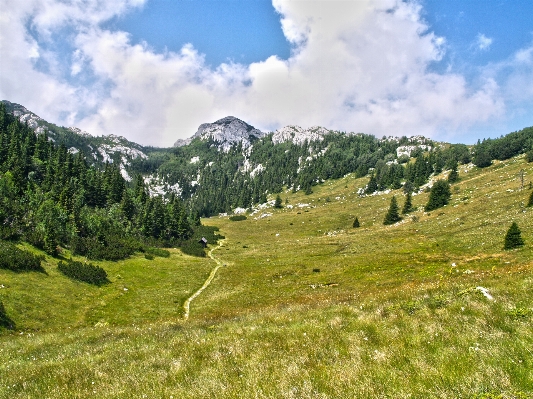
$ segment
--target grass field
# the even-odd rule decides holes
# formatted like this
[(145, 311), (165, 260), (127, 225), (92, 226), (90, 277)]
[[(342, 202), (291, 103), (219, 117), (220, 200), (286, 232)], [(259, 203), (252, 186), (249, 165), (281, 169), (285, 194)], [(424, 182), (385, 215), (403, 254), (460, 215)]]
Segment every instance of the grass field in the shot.
[[(230, 221), (228, 217), (205, 219), (202, 223), (219, 227), (226, 240), (214, 253), (222, 265), (209, 286), (191, 303), (189, 319), (183, 319), (183, 302), (200, 287), (217, 263), (208, 258), (193, 258), (171, 249), (171, 257), (148, 260), (140, 255), (121, 262), (98, 262), (107, 272), (112, 283), (101, 287), (70, 281), (58, 273), (55, 259), (47, 258), (44, 273), (12, 273), (0, 269), (0, 297), (9, 316), (17, 323), (17, 331), (0, 334), (0, 398), (202, 398), (533, 398), (533, 208), (526, 208), (533, 169), (521, 156), (483, 169), (460, 166), (461, 181), (452, 186), (452, 200), (448, 206), (425, 214), (426, 193), (412, 197), (417, 210), (395, 225), (382, 226), (392, 195), (403, 205), (402, 191), (360, 198), (355, 192), (369, 180), (348, 177), (316, 186), (312, 195), (281, 193), (288, 202), (282, 210), (264, 209), (242, 221)], [(512, 221), (517, 221), (526, 245), (518, 250), (503, 251), (504, 236)], [(521, 190), (520, 171), (525, 170), (525, 187)], [(351, 228), (356, 215), (362, 227)]]

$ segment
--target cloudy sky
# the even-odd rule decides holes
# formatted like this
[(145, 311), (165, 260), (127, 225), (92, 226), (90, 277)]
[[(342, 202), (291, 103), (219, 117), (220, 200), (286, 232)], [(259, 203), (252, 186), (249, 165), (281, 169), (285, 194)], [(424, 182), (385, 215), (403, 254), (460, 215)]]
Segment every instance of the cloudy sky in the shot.
[(533, 124), (533, 1), (529, 0), (352, 0), (0, 0), (0, 98), (19, 103), (48, 121), (67, 126), (78, 126), (94, 135), (117, 134), (145, 145), (170, 146), (178, 139), (193, 135), (199, 124), (234, 115), (266, 132), (291, 124), (307, 127), (319, 125), (335, 130), (383, 135), (423, 135), (452, 142), (474, 143), (478, 138), (496, 137)]

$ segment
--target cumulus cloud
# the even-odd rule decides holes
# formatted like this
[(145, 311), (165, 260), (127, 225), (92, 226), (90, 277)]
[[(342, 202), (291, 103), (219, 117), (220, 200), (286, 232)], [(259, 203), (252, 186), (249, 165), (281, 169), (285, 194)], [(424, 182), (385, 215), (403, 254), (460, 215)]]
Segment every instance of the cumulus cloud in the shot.
[[(102, 22), (142, 5), (142, 0), (108, 2), (103, 0), (81, 1), (25, 0), (23, 9), (6, 16), (2, 12), (2, 38), (9, 36), (15, 42), (1, 40), (2, 64), (0, 95), (7, 100), (18, 101), (54, 122), (61, 116), (94, 134), (120, 134), (140, 143), (163, 146), (192, 135), (200, 124), (232, 114), (266, 131), (293, 124), (304, 126), (321, 125), (332, 129), (370, 133), (377, 135), (452, 135), (467, 127), (502, 114), (505, 110), (497, 74), (486, 74), (474, 88), (460, 74), (431, 72), (431, 66), (442, 59), (446, 40), (431, 32), (421, 16), (422, 10), (419, 3), (396, 0), (322, 1), (273, 0), (284, 34), (293, 46), (291, 56), (285, 60), (273, 55), (265, 60), (248, 65), (223, 64), (211, 69), (191, 44), (184, 45), (180, 51), (158, 53), (147, 43), (133, 44), (126, 32), (111, 31), (102, 28)], [(58, 70), (38, 68), (38, 61), (48, 49), (45, 42), (66, 26), (72, 27), (72, 50), (66, 75), (79, 80), (90, 75), (91, 85), (69, 80)], [(78, 111), (84, 107), (91, 110), (82, 116)], [(28, 32), (28, 21), (38, 38)]]

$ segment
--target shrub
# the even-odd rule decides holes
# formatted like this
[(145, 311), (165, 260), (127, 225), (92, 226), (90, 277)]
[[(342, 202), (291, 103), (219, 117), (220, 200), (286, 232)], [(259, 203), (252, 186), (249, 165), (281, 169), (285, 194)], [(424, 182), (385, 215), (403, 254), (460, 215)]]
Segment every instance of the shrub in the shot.
[(533, 206), (533, 191), (530, 195), (527, 206), (529, 207)]
[(515, 248), (520, 247), (524, 245), (524, 242), (521, 236), (521, 232), (516, 222), (513, 222), (506, 234), (504, 244), (504, 249), (507, 249), (506, 250)]
[(189, 241), (184, 242), (180, 247), (183, 253), (184, 253), (188, 255), (200, 257), (205, 257), (206, 255), (205, 251), (203, 246), (197, 242), (191, 240), (187, 240)]
[(84, 263), (77, 261), (69, 261), (66, 263), (61, 260), (58, 264), (59, 271), (69, 278), (80, 281), (99, 286), (103, 285), (109, 282), (107, 278), (107, 274), (103, 268), (89, 263)]
[(36, 271), (43, 272), (44, 270), (40, 263), (44, 260), (44, 256), (38, 256), (24, 250), (20, 249), (11, 243), (0, 241), (0, 268), (11, 270), (16, 272), (27, 271)]
[(170, 257), (170, 252), (167, 250), (160, 248), (152, 247), (148, 247), (150, 248), (145, 249), (145, 253), (149, 255), (152, 255), (152, 260), (154, 256), (167, 258)]
[(102, 259), (107, 260), (119, 260), (127, 258), (135, 252), (141, 249), (140, 243), (131, 238), (124, 238), (114, 235), (109, 235), (100, 240), (96, 237), (75, 237), (71, 240), (70, 245), (73, 253), (84, 256), (90, 259), (98, 260)]
[(248, 218), (244, 215), (234, 215), (230, 217), (229, 216), (229, 220), (234, 221), (242, 221), (247, 219)]
[(148, 253), (144, 253), (146, 254), (144, 255), (145, 259), (149, 260), (153, 260), (154, 259), (154, 255)]
[(360, 227), (360, 223), (358, 219), (358, 217), (356, 217), (353, 223), (353, 228), (358, 228)]

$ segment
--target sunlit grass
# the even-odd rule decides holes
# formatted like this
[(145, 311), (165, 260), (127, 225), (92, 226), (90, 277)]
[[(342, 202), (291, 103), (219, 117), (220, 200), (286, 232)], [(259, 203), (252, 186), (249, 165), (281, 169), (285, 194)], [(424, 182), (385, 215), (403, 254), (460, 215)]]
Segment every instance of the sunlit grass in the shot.
[[(267, 209), (236, 223), (227, 217), (204, 220), (206, 224), (219, 226), (226, 240), (214, 254), (223, 264), (210, 285), (192, 302), (189, 320), (182, 320), (183, 301), (200, 287), (215, 264), (212, 260), (192, 258), (171, 249), (172, 256), (149, 261), (140, 255), (122, 262), (101, 262), (112, 283), (99, 288), (69, 280), (57, 273), (54, 260), (47, 258), (46, 274), (0, 272), (1, 297), (7, 311), (17, 324), (18, 331), (0, 336), (0, 397), (13, 398), (129, 397), (176, 398), (524, 398), (533, 396), (533, 298), (533, 243), (532, 208), (524, 208), (530, 189), (520, 190), (519, 171), (525, 169), (527, 183), (533, 179), (533, 166), (520, 157), (480, 170), (459, 168), (461, 181), (453, 185), (450, 205), (426, 214), (421, 210), (427, 201), (428, 193), (413, 196), (414, 212), (397, 225), (382, 226), (393, 193), (403, 205), (402, 191), (362, 198), (355, 193), (369, 180), (346, 177), (315, 187), (311, 196), (289, 192), (280, 194), (293, 208)], [(517, 250), (503, 251), (503, 238), (512, 220), (517, 222), (527, 245)], [(356, 215), (362, 227), (351, 228)], [(478, 286), (486, 289), (493, 299), (489, 299)]]

